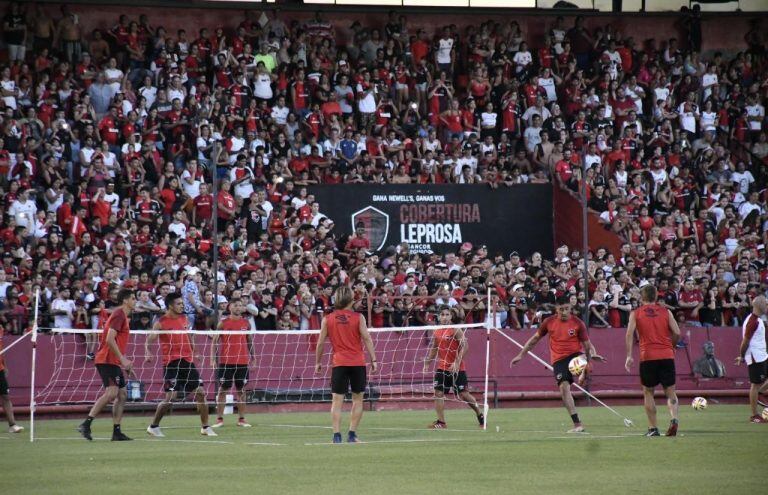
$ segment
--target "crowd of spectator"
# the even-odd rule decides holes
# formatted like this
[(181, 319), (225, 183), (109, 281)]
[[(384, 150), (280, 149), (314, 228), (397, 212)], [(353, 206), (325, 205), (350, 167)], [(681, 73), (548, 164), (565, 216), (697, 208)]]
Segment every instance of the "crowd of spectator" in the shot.
[[(113, 305), (118, 289), (133, 286), (139, 295), (133, 328), (149, 328), (169, 292), (181, 292), (192, 327), (209, 330), (234, 298), (245, 301), (255, 329), (315, 329), (338, 284), (353, 285), (359, 310), (369, 314), (373, 326), (425, 325), (434, 321), (433, 306), (443, 303), (455, 308), (457, 321), (496, 320), (496, 324), (516, 328), (535, 326), (551, 309), (556, 297), (569, 292), (578, 311), (588, 311), (591, 326), (623, 326), (644, 284), (657, 284), (662, 299), (687, 325), (735, 325), (749, 310), (751, 297), (768, 290), (765, 171), (768, 144), (764, 104), (768, 96), (765, 35), (758, 23), (745, 35), (745, 50), (738, 53), (700, 52), (700, 39), (637, 40), (607, 24), (585, 29), (585, 19), (546, 18), (546, 37), (529, 37), (511, 16), (467, 26), (432, 27), (393, 12), (382, 26), (339, 26), (320, 13), (305, 23), (275, 12), (246, 11), (243, 20), (225, 28), (198, 24), (171, 34), (146, 16), (121, 15), (115, 25), (85, 30), (85, 23), (65, 5), (56, 17), (40, 5), (11, 3), (2, 25), (8, 59), (0, 71), (0, 256), (0, 326), (15, 334), (29, 328), (35, 291), (41, 289), (42, 327), (95, 328)], [(481, 183), (493, 188), (550, 182), (580, 195), (585, 185), (589, 209), (624, 242), (619, 254), (598, 247), (585, 254), (558, 247), (554, 259), (486, 251), (481, 241), (463, 244), (456, 253), (416, 255), (404, 244), (373, 253), (364, 228), (341, 237), (310, 192), (313, 186), (361, 183)], [(587, 254), (589, 279), (586, 288), (580, 267)], [(218, 273), (213, 273), (213, 249), (218, 258)]]

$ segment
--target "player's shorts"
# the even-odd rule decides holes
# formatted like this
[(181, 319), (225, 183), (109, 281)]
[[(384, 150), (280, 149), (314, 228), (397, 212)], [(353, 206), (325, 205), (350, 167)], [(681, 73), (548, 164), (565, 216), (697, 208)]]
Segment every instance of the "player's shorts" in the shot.
[(761, 362), (754, 362), (748, 366), (748, 370), (750, 383), (755, 384), (761, 384), (765, 382), (768, 377), (768, 359)]
[(570, 360), (583, 354), (584, 353), (578, 352), (570, 355), (553, 363), (553, 373), (558, 385), (565, 381), (571, 384), (574, 382), (574, 378), (569, 369)]
[(223, 389), (230, 389), (234, 385), (238, 391), (243, 389), (247, 383), (249, 378), (249, 370), (248, 365), (226, 364), (221, 364), (217, 370), (217, 375), (220, 387)]
[(112, 386), (116, 386), (119, 388), (125, 388), (126, 382), (121, 367), (117, 365), (103, 363), (95, 365), (102, 380), (102, 383), (105, 388)]
[(164, 368), (164, 390), (167, 392), (180, 392), (189, 393), (202, 386), (202, 381), (194, 363), (181, 359), (169, 362)]
[(651, 388), (660, 385), (665, 388), (675, 385), (676, 381), (676, 372), (674, 359), (663, 359), (659, 360), (640, 361), (639, 368), (641, 384), (645, 387)]
[(465, 371), (462, 370), (455, 374), (450, 371), (439, 369), (437, 369), (434, 377), (433, 388), (444, 393), (449, 392), (453, 390), (457, 393), (467, 390), (468, 384), (468, 379)]
[(335, 394), (346, 394), (350, 387), (353, 394), (364, 393), (367, 381), (366, 366), (336, 366), (332, 368), (331, 383), (331, 391)]
[(5, 374), (5, 370), (1, 370), (3, 371), (0, 371), (0, 395), (8, 395), (9, 391), (9, 388), (7, 380)]

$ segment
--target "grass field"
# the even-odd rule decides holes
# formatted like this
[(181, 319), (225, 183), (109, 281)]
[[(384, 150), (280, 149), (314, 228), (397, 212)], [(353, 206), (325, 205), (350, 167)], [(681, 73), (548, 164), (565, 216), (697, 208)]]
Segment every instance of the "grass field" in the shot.
[(678, 438), (644, 438), (645, 419), (641, 407), (618, 408), (636, 422), (636, 428), (626, 429), (620, 420), (601, 407), (581, 408), (581, 414), (590, 434), (567, 435), (569, 419), (563, 408), (491, 410), (487, 432), (479, 431), (470, 410), (447, 411), (448, 430), (434, 431), (424, 428), (434, 417), (429, 411), (366, 412), (359, 433), (363, 445), (332, 445), (327, 413), (251, 414), (252, 429), (235, 428), (232, 415), (217, 438), (200, 437), (197, 417), (173, 415), (163, 422), (166, 439), (151, 439), (144, 432), (148, 418), (127, 417), (122, 430), (139, 441), (111, 443), (111, 421), (101, 418), (94, 422), (94, 442), (88, 442), (76, 436), (76, 420), (43, 420), (36, 423), (39, 441), (30, 445), (27, 436), (0, 435), (0, 494), (218, 494), (223, 493), (338, 494), (450, 494), (509, 493), (522, 494), (719, 493), (745, 494), (763, 487), (768, 443), (768, 425), (748, 424), (746, 406), (711, 405), (704, 413), (683, 407)]

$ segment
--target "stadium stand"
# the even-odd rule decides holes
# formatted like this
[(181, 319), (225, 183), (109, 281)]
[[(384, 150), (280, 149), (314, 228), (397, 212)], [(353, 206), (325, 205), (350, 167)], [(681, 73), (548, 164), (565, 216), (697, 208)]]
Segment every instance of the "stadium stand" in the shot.
[[(473, 297), (491, 287), (501, 327), (530, 328), (551, 312), (556, 295), (570, 293), (579, 313), (587, 309), (592, 327), (623, 327), (643, 284), (656, 284), (665, 303), (686, 325), (733, 326), (749, 312), (751, 298), (768, 290), (766, 194), (768, 69), (764, 28), (753, 22), (740, 49), (719, 50), (682, 19), (677, 36), (659, 40), (635, 38), (631, 24), (620, 30), (596, 17), (545, 17), (543, 35), (529, 35), (511, 15), (464, 26), (421, 26), (396, 13), (381, 23), (341, 25), (322, 14), (292, 18), (290, 14), (252, 11), (224, 26), (200, 20), (167, 32), (162, 14), (133, 16), (127, 6), (113, 25), (79, 7), (11, 3), (3, 20), (4, 61), (0, 74), (0, 221), (0, 326), (14, 335), (29, 329), (34, 292), (43, 292), (40, 328), (98, 328), (121, 287), (135, 287), (140, 301), (131, 327), (149, 328), (169, 292), (180, 291), (195, 329), (210, 329), (232, 299), (245, 301), (255, 329), (315, 329), (336, 285), (352, 284), (358, 297), (357, 309), (368, 314), (374, 326), (427, 325), (435, 320), (425, 300), (454, 299), (460, 319), (481, 322), (486, 316)], [(489, 252), (480, 237), (448, 253), (410, 253), (407, 242), (372, 251), (366, 230), (344, 235), (314, 197), (313, 190), (357, 183), (400, 185), (480, 184), (485, 189), (524, 188), (531, 184), (552, 184), (556, 200), (573, 207), (557, 209), (554, 228), (580, 222), (579, 197), (585, 184), (591, 223), (607, 242), (590, 246), (588, 288), (581, 280), (580, 234), (567, 237), (551, 258), (538, 253)]]

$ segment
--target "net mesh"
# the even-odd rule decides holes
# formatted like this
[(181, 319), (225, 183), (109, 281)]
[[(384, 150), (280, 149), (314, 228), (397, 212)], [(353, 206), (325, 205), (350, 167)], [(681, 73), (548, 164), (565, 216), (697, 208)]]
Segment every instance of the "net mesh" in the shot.
[[(248, 403), (283, 403), (322, 402), (330, 400), (330, 345), (326, 342), (322, 373), (315, 374), (315, 350), (319, 330), (303, 331), (192, 331), (187, 334), (194, 345), (194, 362), (207, 395), (211, 401), (218, 390), (217, 370), (225, 338), (214, 344), (214, 335), (246, 335), (250, 340), (252, 359), (248, 365), (249, 377), (246, 387), (246, 398)], [(467, 369), (470, 385), (478, 400), (482, 400), (485, 369), (484, 362), (486, 331), (482, 323), (460, 325), (393, 328), (369, 328), (380, 367), (376, 373), (368, 372), (367, 400), (394, 401), (432, 399), (436, 360), (425, 371), (424, 362), (431, 346), (434, 331), (443, 328), (462, 328), (465, 332), (469, 347), (468, 353), (476, 354)], [(86, 336), (100, 333), (100, 330), (56, 329), (51, 332), (55, 350), (54, 363), (41, 363), (40, 368), (46, 384), (36, 394), (36, 405), (60, 405), (87, 404), (95, 401), (103, 391), (102, 381), (92, 361), (86, 359)], [(134, 374), (126, 377), (129, 403), (156, 403), (165, 397), (165, 379), (159, 341), (151, 342), (149, 360), (145, 354), (145, 342), (150, 334), (171, 334), (180, 332), (158, 332), (132, 329), (126, 355), (133, 362)], [(178, 401), (193, 401), (195, 397), (179, 394)], [(446, 400), (461, 400), (452, 394), (447, 394)]]

